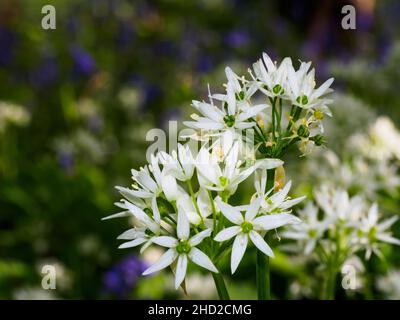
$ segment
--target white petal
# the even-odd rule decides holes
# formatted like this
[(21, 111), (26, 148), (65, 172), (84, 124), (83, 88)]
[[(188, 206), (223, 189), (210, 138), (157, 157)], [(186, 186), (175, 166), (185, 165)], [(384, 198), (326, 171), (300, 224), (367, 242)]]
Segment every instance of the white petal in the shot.
[(261, 204), (262, 198), (255, 198), (250, 204), (246, 212), (245, 217), (246, 220), (249, 221), (253, 220), (253, 219), (257, 214), (259, 210)]
[(196, 248), (192, 248), (188, 255), (191, 260), (196, 264), (200, 266), (213, 272), (218, 273), (218, 271), (212, 262), (209, 257), (200, 250)]
[(144, 231), (136, 228), (132, 228), (127, 230), (118, 236), (117, 239), (124, 240), (131, 240), (140, 237), (144, 237), (145, 235)]
[(101, 220), (107, 220), (115, 218), (126, 217), (131, 216), (133, 215), (129, 212), (131, 211), (125, 211), (118, 213), (107, 216), (102, 218)]
[(167, 267), (174, 262), (175, 259), (177, 258), (178, 254), (175, 250), (176, 249), (168, 249), (158, 260), (158, 261), (143, 272), (143, 275), (147, 275), (158, 271)]
[(240, 113), (237, 118), (238, 121), (244, 121), (248, 119), (253, 117), (269, 106), (265, 104), (262, 105), (257, 105), (249, 108), (244, 112)]
[(250, 238), (253, 243), (259, 250), (265, 254), (270, 257), (274, 257), (272, 250), (259, 233), (255, 232), (257, 231), (252, 230), (249, 234)]
[(398, 219), (398, 216), (394, 216), (390, 218), (385, 220), (377, 226), (377, 228), (379, 231), (383, 231), (387, 229), (393, 225)]
[(222, 202), (221, 198), (218, 196), (215, 200), (219, 208), (224, 216), (230, 221), (235, 224), (240, 224), (244, 221), (242, 215), (239, 210), (238, 210), (234, 207), (224, 202)]
[(154, 243), (159, 245), (162, 246), (170, 248), (176, 247), (176, 246), (178, 243), (177, 239), (174, 238), (169, 236), (160, 236), (158, 237), (154, 237), (152, 240)]
[(233, 227), (229, 227), (222, 230), (215, 236), (214, 240), (220, 242), (228, 240), (237, 235), (241, 230), (242, 229), (238, 226), (231, 226)]
[(155, 222), (159, 223), (161, 218), (157, 203), (156, 197), (155, 195), (152, 199), (152, 205), (153, 217), (155, 221)]
[(133, 247), (135, 247), (142, 244), (148, 240), (145, 238), (139, 238), (131, 241), (126, 242), (122, 244), (117, 248), (122, 249)]
[(210, 236), (212, 231), (211, 227), (195, 235), (190, 239), (189, 240), (189, 244), (192, 246), (196, 246), (202, 242), (205, 238)]
[(184, 280), (186, 275), (187, 265), (188, 260), (186, 254), (182, 254), (184, 255), (179, 255), (176, 267), (175, 282), (175, 289), (178, 289), (180, 285), (183, 281)]
[(312, 239), (310, 239), (307, 243), (304, 250), (304, 253), (308, 255), (309, 254), (313, 251), (316, 245), (316, 239), (314, 238)]
[(328, 89), (333, 82), (334, 80), (334, 78), (331, 78), (326, 81), (316, 90), (314, 92), (312, 96), (313, 99), (317, 99), (318, 98), (324, 94), (325, 94)]
[(261, 159), (256, 161), (255, 165), (257, 169), (262, 169), (266, 170), (276, 168), (283, 165), (284, 163), (282, 160), (278, 159)]
[(180, 207), (178, 207), (177, 235), (179, 239), (183, 239), (185, 240), (189, 238), (190, 231), (190, 227), (188, 218), (186, 214), (182, 208)]
[(375, 237), (380, 240), (391, 244), (400, 245), (400, 240), (388, 235), (384, 234), (380, 235), (379, 234)]
[(268, 230), (275, 229), (287, 224), (298, 223), (302, 222), (301, 221), (300, 219), (293, 215), (285, 213), (281, 213), (279, 214), (275, 214), (263, 216), (257, 218), (253, 220), (253, 224), (256, 230)]
[(162, 189), (168, 201), (173, 201), (177, 199), (178, 191), (177, 183), (175, 178), (171, 175), (163, 174), (161, 181), (162, 187)]
[(306, 196), (302, 196), (297, 198), (285, 201), (284, 201), (280, 207), (281, 210), (285, 210), (290, 208), (294, 206), (302, 201), (306, 198)]
[(231, 256), (231, 270), (232, 274), (235, 272), (239, 264), (242, 259), (247, 247), (248, 240), (248, 236), (242, 233), (239, 233), (236, 237), (233, 244)]

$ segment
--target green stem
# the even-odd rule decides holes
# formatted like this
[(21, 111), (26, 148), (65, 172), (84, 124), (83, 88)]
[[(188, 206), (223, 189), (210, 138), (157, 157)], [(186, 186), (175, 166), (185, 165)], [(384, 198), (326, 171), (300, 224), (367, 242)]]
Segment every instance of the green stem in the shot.
[(327, 300), (334, 300), (335, 298), (336, 286), (336, 282), (337, 274), (336, 269), (332, 266), (330, 266), (327, 271), (326, 288), (325, 297), (323, 297)]
[(205, 226), (204, 221), (197, 203), (193, 189), (192, 185), (190, 180), (187, 180), (187, 183), (188, 187), (191, 197), (193, 203), (195, 207), (197, 213), (200, 218), (201, 223), (200, 224), (201, 227), (204, 228), (205, 228)]
[[(258, 294), (258, 300), (268, 300), (271, 298), (270, 293), (270, 276), (269, 261), (269, 257), (265, 255), (265, 254), (258, 250), (257, 252), (256, 267), (257, 288)], [(267, 172), (267, 183), (266, 190), (270, 190), (274, 187), (275, 169), (268, 169)], [(265, 235), (265, 240), (267, 237)]]
[(230, 297), (225, 284), (222, 274), (220, 272), (218, 273), (212, 273), (212, 274), (215, 284), (220, 300), (230, 300)]

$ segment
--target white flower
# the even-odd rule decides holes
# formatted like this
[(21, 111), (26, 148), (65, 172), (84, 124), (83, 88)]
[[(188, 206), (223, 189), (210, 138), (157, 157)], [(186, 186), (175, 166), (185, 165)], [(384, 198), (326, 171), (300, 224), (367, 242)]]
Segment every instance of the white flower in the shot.
[[(197, 109), (201, 113), (202, 117), (196, 114), (191, 117), (196, 121), (184, 121), (184, 124), (190, 128), (206, 130), (222, 130), (232, 128), (241, 130), (250, 128), (256, 125), (256, 122), (250, 120), (263, 110), (269, 105), (263, 104), (252, 106), (248, 103), (246, 103), (244, 108), (243, 101), (246, 101), (257, 89), (254, 85), (248, 92), (242, 88), (230, 68), (226, 68), (226, 73), (229, 80), (226, 87), (227, 95), (213, 95), (209, 94), (210, 103), (195, 101), (192, 102), (193, 107)], [(222, 108), (219, 108), (214, 105), (213, 98), (222, 101)]]
[(304, 253), (308, 255), (314, 250), (317, 243), (322, 237), (327, 229), (330, 222), (330, 220), (325, 218), (326, 219), (320, 220), (318, 218), (318, 208), (312, 202), (308, 202), (304, 209), (299, 211), (299, 216), (303, 223), (291, 225), (289, 230), (282, 233), (285, 238), (292, 239), (304, 242)]
[(142, 253), (146, 249), (152, 244), (154, 238), (160, 235), (161, 231), (160, 224), (155, 221), (148, 216), (142, 209), (136, 206), (128, 201), (122, 200), (121, 202), (116, 204), (120, 207), (127, 210), (126, 211), (103, 218), (103, 220), (120, 217), (133, 215), (136, 219), (139, 226), (128, 230), (118, 236), (118, 239), (125, 240), (131, 240), (124, 243), (119, 246), (120, 249), (134, 247), (141, 245), (143, 245), (140, 251)]
[(211, 201), (207, 192), (208, 191), (202, 188), (198, 192), (196, 200), (200, 212), (200, 216), (191, 197), (185, 192), (180, 195), (177, 200), (177, 205), (178, 209), (185, 213), (188, 218), (190, 223), (194, 225), (199, 225), (201, 221), (207, 218), (212, 212)]
[(196, 248), (205, 238), (211, 236), (211, 229), (207, 229), (197, 234), (190, 238), (190, 226), (187, 217), (183, 211), (178, 211), (178, 218), (176, 234), (176, 238), (169, 236), (162, 236), (153, 238), (153, 243), (169, 248), (160, 258), (157, 262), (144, 271), (142, 275), (147, 275), (163, 269), (167, 267), (177, 260), (175, 275), (175, 288), (178, 288), (185, 278), (186, 274), (188, 259), (200, 266), (213, 272), (218, 273), (218, 271), (207, 255), (200, 250)]
[(329, 218), (333, 221), (337, 220), (347, 226), (356, 226), (362, 214), (365, 210), (366, 204), (362, 196), (357, 195), (350, 198), (346, 190), (343, 190), (339, 188), (334, 189), (330, 188), (326, 185), (323, 185), (319, 190), (315, 191), (315, 197), (316, 201), (320, 207)]
[(398, 217), (394, 216), (379, 223), (378, 222), (379, 217), (378, 212), (378, 207), (376, 203), (374, 203), (369, 210), (367, 215), (361, 219), (360, 227), (357, 235), (359, 239), (360, 244), (366, 249), (366, 257), (368, 260), (372, 253), (372, 252), (381, 257), (380, 249), (379, 251), (380, 242), (385, 242), (391, 244), (400, 245), (400, 240), (392, 236), (391, 232), (386, 229), (390, 228), (398, 219)]
[(252, 174), (257, 168), (263, 168), (267, 169), (276, 168), (284, 163), (278, 159), (264, 159), (256, 161), (254, 165), (246, 168), (240, 168), (241, 164), (238, 160), (239, 152), (239, 146), (238, 142), (235, 142), (224, 159), (223, 163), (219, 163), (219, 160), (212, 156), (208, 150), (203, 147), (198, 154), (196, 162), (196, 166), (198, 173), (199, 184), (206, 189), (218, 191), (226, 191), (230, 194), (233, 194), (236, 190), (239, 184)]
[(292, 199), (287, 196), (289, 191), (291, 187), (291, 180), (282, 189), (275, 193), (271, 195), (274, 190), (274, 186), (271, 190), (266, 190), (267, 177), (266, 170), (257, 170), (256, 173), (255, 186), (256, 192), (255, 196), (262, 199), (260, 211), (264, 213), (278, 213), (286, 211), (292, 207), (296, 205), (306, 198), (304, 196)]
[(222, 213), (234, 226), (226, 228), (219, 232), (216, 236), (214, 240), (219, 242), (228, 240), (235, 237), (233, 244), (231, 258), (231, 270), (233, 275), (244, 255), (248, 242), (249, 238), (259, 250), (268, 256), (274, 257), (273, 252), (260, 233), (270, 230), (275, 229), (287, 224), (296, 223), (302, 221), (290, 214), (285, 213), (269, 215), (265, 215), (258, 217), (256, 217), (259, 211), (262, 198), (257, 198), (251, 202), (244, 217), (238, 209), (222, 201), (219, 196), (216, 201)]
[(178, 153), (174, 150), (171, 155), (167, 154), (168, 153), (162, 151), (159, 153), (160, 161), (163, 164), (165, 173), (169, 173), (177, 179), (181, 181), (185, 181), (190, 180), (193, 175), (195, 166), (195, 161), (188, 145), (184, 146), (178, 143)]
[(331, 102), (331, 101), (321, 97), (333, 91), (330, 87), (334, 80), (335, 79), (331, 78), (324, 82), (319, 88), (315, 89), (316, 84), (315, 79), (315, 70), (313, 69), (309, 72), (308, 72), (311, 66), (311, 62), (306, 63), (302, 62), (299, 69), (296, 72), (292, 66), (288, 65), (288, 79), (290, 86), (290, 97), (293, 104), (305, 109), (319, 109), (328, 114), (330, 113), (326, 105)]
[(384, 276), (378, 278), (377, 282), (377, 286), (379, 290), (385, 294), (384, 298), (389, 299), (395, 300), (399, 300), (400, 298), (400, 270), (396, 269), (392, 270), (388, 270), (390, 271)]
[(292, 62), (290, 58), (285, 58), (278, 67), (272, 61), (269, 56), (265, 53), (263, 53), (263, 59), (258, 61), (253, 64), (253, 69), (256, 76), (256, 81), (258, 81), (259, 90), (268, 96), (272, 98), (277, 97), (286, 97), (288, 90), (288, 83), (287, 78), (288, 66), (292, 66)]
[[(131, 170), (132, 174), (132, 179), (134, 180), (133, 189), (121, 187), (116, 187), (123, 196), (130, 202), (142, 209), (148, 208), (152, 210), (153, 217), (156, 222), (160, 222), (160, 215), (157, 203), (157, 197), (164, 195), (168, 201), (175, 201), (180, 192), (179, 186), (177, 184), (175, 177), (165, 169), (161, 171), (159, 164), (159, 155), (151, 155), (151, 161), (149, 166), (142, 167), (139, 171), (134, 169)], [(120, 216), (124, 216), (122, 212)]]

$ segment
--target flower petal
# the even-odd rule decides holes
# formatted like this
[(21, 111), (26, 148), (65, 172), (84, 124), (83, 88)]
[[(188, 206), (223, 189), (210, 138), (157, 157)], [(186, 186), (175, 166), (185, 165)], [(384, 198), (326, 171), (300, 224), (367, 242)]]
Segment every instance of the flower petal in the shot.
[(236, 237), (233, 244), (231, 256), (231, 270), (232, 274), (235, 272), (239, 264), (242, 259), (247, 247), (248, 240), (248, 236), (246, 234), (240, 233), (236, 236)]
[(256, 230), (268, 230), (275, 229), (287, 224), (297, 223), (301, 222), (301, 220), (295, 216), (290, 214), (285, 213), (281, 213), (279, 214), (275, 214), (263, 216), (257, 218), (253, 220), (253, 224)]
[(229, 227), (222, 230), (215, 236), (214, 240), (220, 242), (228, 240), (237, 235), (241, 230), (242, 229), (238, 226), (231, 226), (233, 227)]
[(131, 241), (126, 242), (122, 244), (117, 248), (122, 249), (128, 248), (135, 247), (142, 244), (148, 240), (145, 238), (139, 238)]
[(175, 259), (177, 258), (178, 254), (175, 249), (168, 249), (158, 260), (158, 261), (143, 272), (143, 275), (147, 275), (161, 270), (167, 267), (174, 262)]
[(187, 267), (188, 260), (186, 254), (182, 254), (184, 255), (179, 255), (176, 267), (175, 280), (175, 289), (178, 289), (180, 285), (183, 281), (185, 279)]
[(213, 272), (218, 273), (218, 271), (212, 262), (209, 257), (200, 250), (196, 248), (192, 248), (188, 255), (191, 260), (196, 264), (200, 266)]
[(154, 237), (152, 240), (154, 243), (164, 247), (172, 248), (176, 246), (178, 243), (177, 239), (174, 238), (169, 236), (160, 236), (158, 237)]
[(245, 217), (246, 220), (249, 221), (253, 220), (253, 219), (257, 214), (259, 210), (261, 204), (262, 198), (255, 198), (250, 204), (246, 212)]
[(178, 207), (177, 235), (179, 239), (185, 239), (185, 240), (189, 238), (190, 231), (190, 227), (188, 218), (181, 206)]
[(202, 242), (205, 238), (210, 236), (212, 231), (211, 227), (195, 235), (190, 239), (189, 240), (189, 244), (192, 246), (196, 246)]
[(235, 224), (239, 224), (243, 222), (243, 217), (239, 210), (238, 210), (234, 207), (222, 201), (220, 197), (217, 197), (215, 200), (219, 208), (224, 216), (230, 221)]
[(273, 258), (275, 256), (274, 255), (271, 248), (270, 247), (262, 237), (260, 234), (253, 230), (249, 232), (249, 235), (251, 240), (256, 247), (262, 252), (268, 256)]

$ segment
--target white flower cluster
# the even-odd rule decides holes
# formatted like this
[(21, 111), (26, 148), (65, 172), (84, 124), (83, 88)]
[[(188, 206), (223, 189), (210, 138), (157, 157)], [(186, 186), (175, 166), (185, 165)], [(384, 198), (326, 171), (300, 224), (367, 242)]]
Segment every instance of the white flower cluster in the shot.
[(317, 253), (321, 261), (325, 263), (333, 263), (338, 270), (340, 270), (340, 266), (350, 257), (360, 251), (365, 252), (365, 258), (368, 259), (374, 253), (381, 257), (380, 247), (385, 243), (400, 245), (400, 240), (391, 236), (390, 227), (399, 219), (396, 215), (381, 221), (376, 202), (370, 207), (361, 196), (356, 196), (350, 197), (347, 191), (339, 189), (333, 189), (323, 185), (315, 194), (316, 204), (309, 202), (304, 209), (300, 211), (300, 217), (304, 223), (291, 226), (288, 231), (282, 233), (286, 238), (298, 240), (295, 244), (301, 247), (305, 254)]
[[(263, 58), (253, 64), (253, 70), (249, 70), (251, 78), (239, 77), (228, 66), (225, 70), (227, 79), (226, 92), (221, 94), (209, 94), (210, 102), (198, 101), (193, 101), (193, 107), (200, 113), (191, 115), (193, 120), (184, 122), (188, 127), (204, 131), (203, 135), (209, 133), (215, 135), (230, 129), (243, 130), (254, 128), (260, 146), (259, 150), (268, 157), (280, 157), (286, 148), (296, 142), (300, 142), (300, 149), (304, 154), (309, 153), (314, 145), (320, 145), (324, 142), (322, 122), (324, 114), (332, 115), (327, 105), (332, 102), (324, 96), (331, 91), (330, 86), (334, 82), (332, 78), (323, 83), (320, 87), (316, 88), (315, 75), (315, 70), (311, 69), (311, 62), (301, 62), (299, 69), (295, 70), (290, 58), (285, 58), (279, 66), (271, 60), (267, 54), (263, 54)], [(251, 100), (259, 92), (267, 97), (266, 103), (253, 105)]]
[[(284, 225), (299, 222), (298, 218), (290, 214), (290, 208), (304, 198), (289, 199), (287, 195), (290, 188), (290, 182), (278, 192), (272, 195), (272, 190), (265, 192), (266, 180), (266, 170), (280, 166), (284, 163), (277, 159), (265, 159), (257, 160), (252, 165), (245, 167), (240, 159), (239, 141), (230, 139), (230, 144), (215, 143), (210, 147), (204, 145), (195, 157), (188, 146), (178, 144), (178, 152), (168, 154), (162, 151), (152, 157), (149, 165), (132, 172), (133, 183), (132, 188), (116, 187), (125, 199), (115, 204), (124, 210), (103, 219), (133, 216), (135, 226), (121, 234), (117, 239), (126, 240), (119, 248), (127, 248), (141, 246), (141, 252), (153, 244), (168, 248), (159, 260), (143, 273), (146, 274), (153, 273), (173, 264), (176, 277), (175, 287), (179, 287), (185, 278), (188, 260), (213, 272), (218, 272), (214, 264), (230, 247), (232, 251), (231, 263), (232, 273), (236, 270), (245, 252), (249, 240), (260, 250), (267, 255), (273, 257), (273, 252), (263, 238), (266, 232)], [(228, 200), (236, 191), (238, 185), (257, 170), (257, 174), (255, 195), (249, 205), (235, 207), (228, 204)], [(199, 186), (194, 192), (194, 185)], [(227, 242), (234, 237), (233, 242)]]
[[(307, 153), (312, 145), (321, 145), (324, 141), (321, 122), (325, 113), (331, 115), (327, 105), (331, 102), (325, 98), (333, 79), (316, 88), (314, 77), (314, 69), (310, 70), (311, 64), (302, 62), (296, 71), (288, 57), (278, 66), (264, 53), (263, 59), (254, 64), (250, 80), (238, 76), (228, 66), (225, 70), (227, 78), (225, 94), (209, 94), (210, 102), (193, 101), (193, 106), (200, 114), (192, 115), (193, 121), (183, 122), (195, 131), (187, 144), (179, 144), (176, 150), (170, 153), (159, 151), (151, 156), (150, 163), (138, 170), (132, 170), (132, 188), (116, 187), (125, 199), (115, 204), (124, 211), (105, 218), (134, 217), (134, 227), (121, 234), (117, 239), (126, 240), (119, 248), (141, 247), (141, 252), (152, 245), (166, 247), (165, 253), (145, 271), (145, 275), (156, 272), (169, 266), (175, 272), (175, 287), (183, 286), (189, 260), (214, 273), (214, 280), (218, 275), (218, 263), (225, 254), (231, 252), (231, 272), (235, 273), (250, 242), (259, 250), (258, 255), (274, 256), (272, 249), (266, 241), (266, 233), (288, 224), (296, 224), (302, 221), (291, 214), (291, 208), (305, 198), (291, 199), (288, 195), (292, 182), (285, 185), (283, 179), (279, 179), (279, 172), (283, 172), (281, 157), (286, 149), (298, 141), (303, 152)], [(254, 192), (248, 205), (233, 206), (229, 201), (242, 183), (255, 173)], [(265, 98), (266, 103), (253, 105), (251, 99), (257, 94)], [(219, 294), (222, 287), (215, 279)], [(274, 170), (279, 167), (277, 178)], [(200, 151), (194, 150), (200, 143)], [(257, 264), (262, 263), (258, 257)]]

